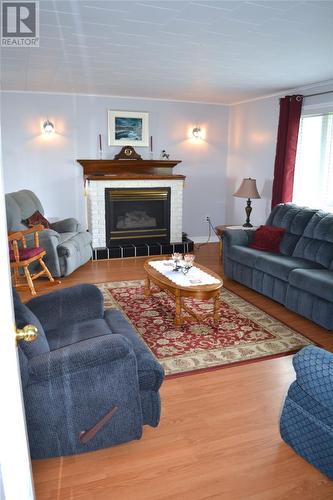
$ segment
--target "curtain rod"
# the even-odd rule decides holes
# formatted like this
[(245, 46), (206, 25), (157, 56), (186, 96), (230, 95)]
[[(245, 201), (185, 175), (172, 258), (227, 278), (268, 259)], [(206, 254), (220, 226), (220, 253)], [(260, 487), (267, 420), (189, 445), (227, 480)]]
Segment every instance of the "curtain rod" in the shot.
[(306, 95), (303, 97), (306, 98), (316, 96), (321, 95), (333, 93), (333, 89), (332, 91), (328, 91), (317, 93)]

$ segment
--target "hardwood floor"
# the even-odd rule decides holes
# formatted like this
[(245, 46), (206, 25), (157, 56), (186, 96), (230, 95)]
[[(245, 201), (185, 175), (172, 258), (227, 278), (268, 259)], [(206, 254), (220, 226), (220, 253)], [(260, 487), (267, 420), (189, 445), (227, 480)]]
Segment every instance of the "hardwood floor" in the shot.
[[(157, 429), (145, 428), (142, 439), (108, 449), (81, 455), (32, 462), (37, 499), (124, 500), (159, 500), (171, 499), (197, 500), (210, 499), (233, 500), (264, 500), (268, 499), (319, 500), (333, 499), (333, 483), (292, 451), (280, 438), (278, 424), (280, 411), (287, 388), (294, 378), (291, 356), (165, 380), (161, 388), (162, 408), (161, 422)], [(242, 286), (225, 279), (225, 286), (315, 341), (328, 350), (333, 351), (333, 334), (289, 311), (278, 304)], [(54, 290), (82, 282), (100, 282), (142, 278), (144, 258), (90, 262), (61, 282)], [(218, 255), (218, 243), (196, 247), (196, 255), (199, 262), (222, 275), (222, 270)], [(28, 293), (23, 293), (23, 299), (31, 298)]]

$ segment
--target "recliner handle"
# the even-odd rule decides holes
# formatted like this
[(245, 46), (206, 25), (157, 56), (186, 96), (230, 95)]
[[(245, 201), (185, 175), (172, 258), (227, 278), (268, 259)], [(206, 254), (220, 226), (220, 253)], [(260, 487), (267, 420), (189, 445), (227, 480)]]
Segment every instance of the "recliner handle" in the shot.
[(111, 410), (105, 415), (92, 427), (89, 430), (81, 431), (79, 435), (79, 440), (82, 444), (86, 444), (87, 443), (96, 435), (98, 431), (102, 429), (104, 426), (117, 411), (118, 410), (118, 406), (113, 406)]

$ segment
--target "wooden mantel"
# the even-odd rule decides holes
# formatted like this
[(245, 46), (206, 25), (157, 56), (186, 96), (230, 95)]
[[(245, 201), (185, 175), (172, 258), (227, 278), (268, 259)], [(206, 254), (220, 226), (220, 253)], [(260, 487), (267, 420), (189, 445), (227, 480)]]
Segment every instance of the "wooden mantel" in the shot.
[(136, 179), (185, 179), (185, 175), (173, 175), (171, 169), (181, 162), (180, 160), (115, 160), (109, 159), (105, 160), (91, 159), (79, 159), (76, 161), (82, 165), (85, 180)]

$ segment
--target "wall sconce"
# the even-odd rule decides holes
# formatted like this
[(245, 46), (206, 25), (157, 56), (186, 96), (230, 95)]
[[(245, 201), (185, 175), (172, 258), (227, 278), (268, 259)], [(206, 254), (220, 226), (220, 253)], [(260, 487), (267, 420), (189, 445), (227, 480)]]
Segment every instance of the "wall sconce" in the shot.
[(48, 119), (46, 120), (45, 120), (42, 127), (43, 129), (43, 133), (48, 134), (48, 135), (53, 133), (55, 132), (55, 128), (53, 123)]
[(202, 139), (203, 133), (202, 135), (202, 131), (200, 127), (196, 126), (194, 129), (193, 127), (192, 134), (195, 139)]

